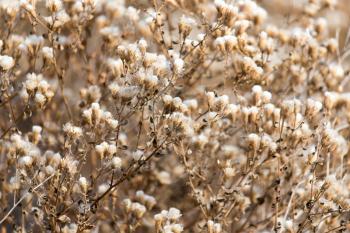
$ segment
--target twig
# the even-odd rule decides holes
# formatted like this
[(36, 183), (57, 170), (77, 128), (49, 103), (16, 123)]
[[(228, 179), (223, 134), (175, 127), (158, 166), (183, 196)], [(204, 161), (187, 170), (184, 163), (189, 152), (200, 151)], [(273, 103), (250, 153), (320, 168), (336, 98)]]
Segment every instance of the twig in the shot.
[(7, 218), (15, 209), (27, 196), (28, 195), (39, 188), (40, 187), (49, 180), (55, 175), (55, 173), (53, 174), (52, 175), (48, 177), (43, 181), (32, 189), (30, 189), (19, 199), (9, 211), (2, 219), (0, 222), (1, 225)]
[(124, 182), (128, 177), (136, 172), (149, 160), (153, 157), (164, 144), (166, 142), (167, 138), (154, 150), (154, 151), (143, 160), (142, 161), (138, 160), (138, 165), (136, 168), (132, 169), (132, 167), (137, 163), (132, 163), (128, 168), (126, 172), (124, 172), (122, 176), (113, 184), (102, 194), (98, 197), (96, 199), (91, 205), (92, 206), (96, 206), (100, 200), (101, 200), (109, 193), (120, 184)]

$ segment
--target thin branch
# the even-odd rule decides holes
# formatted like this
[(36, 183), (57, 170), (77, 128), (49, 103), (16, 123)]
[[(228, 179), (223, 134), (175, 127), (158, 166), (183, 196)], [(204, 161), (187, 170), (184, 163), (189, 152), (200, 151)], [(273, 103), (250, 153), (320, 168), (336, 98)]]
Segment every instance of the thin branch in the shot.
[(52, 175), (48, 177), (43, 181), (32, 189), (30, 189), (19, 199), (9, 211), (2, 219), (0, 222), (0, 226), (8, 217), (15, 209), (28, 195), (34, 191), (35, 191), (49, 180), (55, 175), (56, 175), (55, 173), (53, 174)]

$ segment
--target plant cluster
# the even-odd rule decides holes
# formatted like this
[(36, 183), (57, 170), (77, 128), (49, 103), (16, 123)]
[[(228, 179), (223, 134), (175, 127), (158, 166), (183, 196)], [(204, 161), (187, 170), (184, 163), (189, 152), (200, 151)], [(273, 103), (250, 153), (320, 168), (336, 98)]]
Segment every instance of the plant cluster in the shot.
[[(239, 0), (129, 0), (0, 0), (0, 189), (0, 228), (2, 232), (120, 232), (124, 233), (139, 232), (173, 233), (188, 232), (222, 233), (227, 232), (276, 232), (280, 233), (323, 232), (350, 232), (350, 181), (349, 166), (350, 108), (349, 65), (350, 33), (345, 35), (333, 18), (346, 13), (346, 1), (326, 0), (268, 1)], [(287, 17), (276, 11), (271, 2), (280, 4), (275, 7), (289, 7)]]

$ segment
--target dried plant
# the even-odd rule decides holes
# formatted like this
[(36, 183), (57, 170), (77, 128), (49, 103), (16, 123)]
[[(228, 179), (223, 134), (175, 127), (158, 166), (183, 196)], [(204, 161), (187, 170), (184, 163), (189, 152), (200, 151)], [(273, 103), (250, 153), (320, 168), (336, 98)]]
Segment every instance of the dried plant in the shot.
[(0, 0), (0, 177), (0, 232), (122, 232), (165, 233), (198, 232), (218, 233), (229, 232), (350, 232), (350, 182), (349, 165), (350, 109), (349, 62), (350, 34), (347, 30), (349, 9), (347, 0), (298, 0), (290, 1), (268, 0), (261, 1), (245, 0), (129, 0)]

